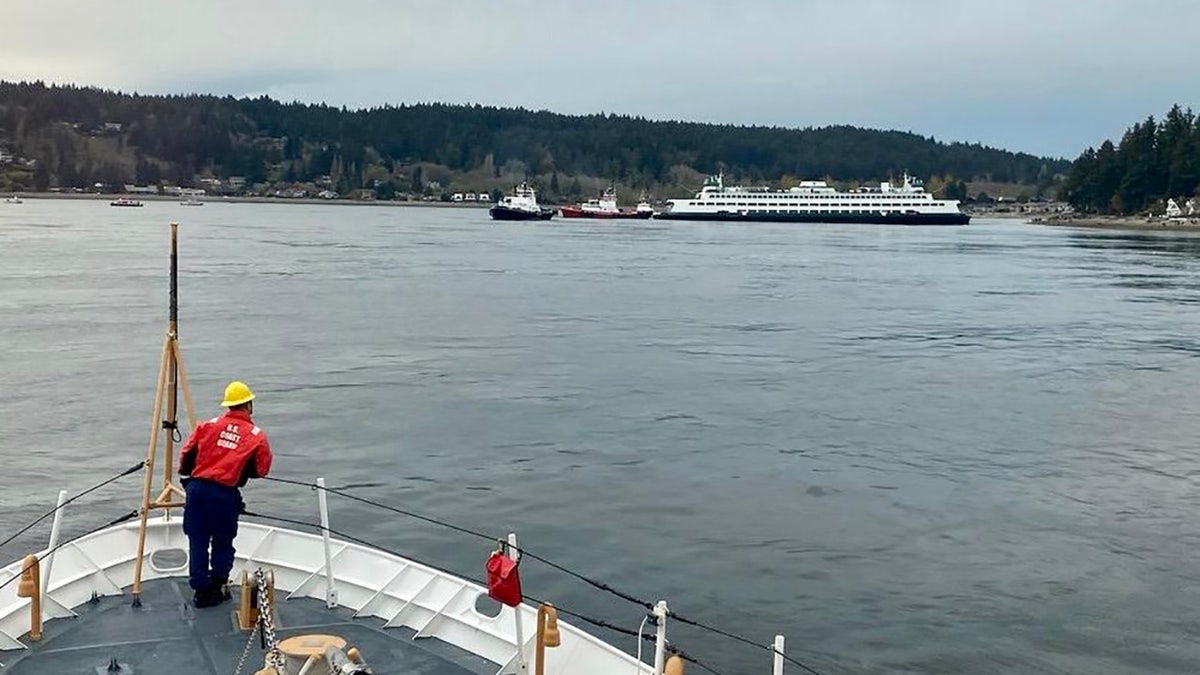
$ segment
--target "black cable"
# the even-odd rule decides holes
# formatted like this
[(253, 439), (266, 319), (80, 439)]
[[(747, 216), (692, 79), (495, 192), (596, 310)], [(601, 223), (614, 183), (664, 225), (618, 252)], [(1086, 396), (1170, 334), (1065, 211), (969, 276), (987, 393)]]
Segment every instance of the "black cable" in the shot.
[(723, 675), (721, 672), (707, 665), (681, 650), (675, 648), (671, 648), (674, 654), (678, 656), (684, 660), (694, 664), (703, 669), (715, 675)]
[[(63, 547), (73, 543), (83, 538), (102, 530), (127, 521), (137, 517), (140, 513), (137, 509), (96, 527), (72, 539), (62, 542), (38, 556), (37, 559), (39, 563), (51, 554)], [(21, 572), (14, 576), (0, 585), (0, 590), (2, 590), (23, 576)]]
[(323, 487), (313, 483), (281, 478), (266, 476), (264, 480), (324, 490), (326, 492), (376, 507), (447, 528), (492, 542), (498, 541), (498, 539), (490, 535), (426, 516), (361, 497), (335, 488)]
[[(317, 523), (279, 516), (274, 516), (247, 511), (243, 511), (245, 516), (309, 527), (328, 532), (332, 535), (400, 558), (409, 559), (405, 554)], [(536, 604), (552, 605), (559, 613), (574, 617), (598, 627), (631, 637), (639, 638), (652, 643), (657, 639), (652, 634), (641, 634), (637, 631), (610, 623), (539, 599), (524, 593), (524, 598)], [(670, 644), (671, 652), (707, 671), (716, 675), (723, 674), (680, 649)], [(422, 561), (421, 564), (446, 574), (465, 579), (486, 588), (486, 583), (474, 577)], [(764, 646), (753, 642), (746, 638), (722, 631), (688, 619), (679, 619), (684, 623), (713, 631), (758, 647)], [(767, 648), (815, 675), (822, 675), (805, 665), (775, 650), (772, 645)]]
[(781, 657), (785, 660), (797, 666), (814, 675), (822, 675), (820, 672), (794, 658), (775, 649), (774, 645), (764, 645), (753, 640), (695, 620), (670, 612), (670, 616), (677, 621), (698, 628), (709, 631), (748, 645), (760, 648), (764, 648)]
[(141, 461), (135, 465), (112, 477), (85, 490), (69, 498), (59, 505), (45, 513), (4, 540), (0, 542), (0, 547), (4, 546), (31, 529), (39, 523), (74, 501), (139, 470), (144, 466), (145, 462)]
[[(247, 511), (241, 512), (246, 516), (296, 525), (304, 526), (327, 531), (332, 535), (343, 538), (348, 541), (379, 550), (398, 557), (408, 559), (405, 555), (399, 552), (331, 528), (326, 528), (318, 523), (278, 516), (274, 516)], [(448, 575), (460, 577), (481, 585), (487, 585), (477, 579), (433, 564), (422, 561), (420, 564)]]
[[(320, 524), (291, 518), (263, 514), (247, 511), (242, 514), (251, 517), (297, 525), (305, 526), (327, 531), (334, 536), (393, 555), (400, 558), (409, 559), (406, 555), (394, 550), (331, 528), (324, 528)], [(525, 595), (526, 599), (538, 604), (551, 604), (561, 613), (575, 617), (599, 627), (634, 637), (638, 635), (637, 631), (614, 625), (606, 621), (587, 616), (558, 606), (552, 603), (547, 603), (533, 596)], [(486, 588), (486, 582), (452, 570), (422, 561), (421, 564), (446, 574), (468, 580)]]
[[(492, 542), (504, 543), (502, 539), (477, 531), (358, 496), (335, 488), (323, 487), (311, 483), (267, 476), (266, 480), (318, 489), (362, 503), (480, 538)], [(521, 554), (576, 578), (600, 590), (607, 592), (627, 601), (649, 609), (653, 607), (652, 603), (616, 589), (603, 582), (588, 577), (518, 546), (505, 545)]]
[[(495, 537), (457, 525), (378, 502), (334, 488), (320, 486), (314, 483), (267, 476), (265, 480), (317, 489), (362, 503), (480, 538), (491, 542), (504, 541)], [(823, 675), (818, 671), (797, 659), (775, 649), (773, 645), (765, 645), (747, 638), (671, 612), (670, 616), (682, 623), (723, 636), (742, 643), (759, 648), (764, 648), (780, 656), (786, 661), (801, 668), (812, 675)], [(583, 581), (596, 588), (651, 610), (654, 604), (618, 590), (602, 582), (595, 580), (517, 546), (509, 546), (522, 554)], [(602, 622), (595, 624), (601, 627), (613, 629), (620, 633), (624, 630)], [(299, 524), (320, 528), (319, 525), (297, 521), (291, 521)], [(368, 542), (354, 540), (358, 543), (379, 548)], [(583, 620), (591, 622), (590, 618), (579, 616)], [(451, 574), (456, 573), (446, 570), (439, 570)], [(389, 553), (398, 554), (381, 548)]]

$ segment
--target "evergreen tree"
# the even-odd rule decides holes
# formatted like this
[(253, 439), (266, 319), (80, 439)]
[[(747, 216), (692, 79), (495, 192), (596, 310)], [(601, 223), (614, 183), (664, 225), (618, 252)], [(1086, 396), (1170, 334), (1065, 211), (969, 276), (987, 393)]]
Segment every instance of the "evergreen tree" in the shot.
[(1166, 199), (1190, 197), (1200, 186), (1200, 122), (1192, 112), (1175, 105), (1159, 123), (1152, 117), (1135, 124), (1126, 131), (1117, 145), (1107, 140), (1097, 150), (1087, 149), (1076, 161), (1063, 186), (1063, 197), (1076, 208), (1084, 211), (1124, 214), (1141, 212)]

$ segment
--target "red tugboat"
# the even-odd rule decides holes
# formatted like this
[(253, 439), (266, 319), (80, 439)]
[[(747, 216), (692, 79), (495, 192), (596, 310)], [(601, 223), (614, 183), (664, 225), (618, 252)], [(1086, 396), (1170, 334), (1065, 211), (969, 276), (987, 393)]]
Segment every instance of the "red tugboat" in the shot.
[(560, 213), (563, 218), (625, 219), (648, 219), (652, 217), (653, 211), (649, 203), (644, 198), (635, 209), (620, 209), (617, 204), (616, 188), (608, 187), (599, 199), (591, 199), (582, 204), (561, 208)]

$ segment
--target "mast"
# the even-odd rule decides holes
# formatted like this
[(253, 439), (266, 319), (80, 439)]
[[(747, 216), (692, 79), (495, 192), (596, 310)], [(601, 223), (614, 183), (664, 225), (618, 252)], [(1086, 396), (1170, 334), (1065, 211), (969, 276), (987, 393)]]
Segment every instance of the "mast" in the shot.
[[(178, 223), (170, 223), (170, 264), (168, 328), (162, 351), (162, 355), (156, 384), (148, 447), (145, 463), (139, 525), (137, 556), (135, 562), (132, 594), (134, 607), (141, 607), (140, 596), (149, 513), (155, 509), (163, 509), (169, 519), (170, 509), (184, 507), (186, 494), (175, 482), (174, 469), (174, 444), (182, 439), (178, 424), (178, 396), (182, 392), (188, 415), (189, 427), (195, 429), (195, 410), (178, 339), (178, 249), (177, 245)], [(163, 450), (162, 486), (157, 498), (151, 498), (158, 452), (160, 431), (166, 431)]]

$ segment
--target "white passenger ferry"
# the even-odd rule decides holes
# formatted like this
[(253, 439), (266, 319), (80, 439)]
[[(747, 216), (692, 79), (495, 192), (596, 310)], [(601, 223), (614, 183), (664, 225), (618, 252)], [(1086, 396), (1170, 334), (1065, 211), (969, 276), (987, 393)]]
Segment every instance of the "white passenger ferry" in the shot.
[(806, 181), (786, 190), (775, 190), (765, 187), (725, 187), (722, 174), (708, 178), (702, 189), (691, 199), (668, 200), (666, 210), (656, 215), (656, 219), (675, 220), (716, 220), (790, 222), (963, 225), (969, 223), (969, 216), (962, 212), (957, 200), (937, 199), (925, 190), (919, 181), (905, 175), (900, 186), (885, 182), (876, 187), (861, 187), (843, 192), (829, 186), (823, 181)]

